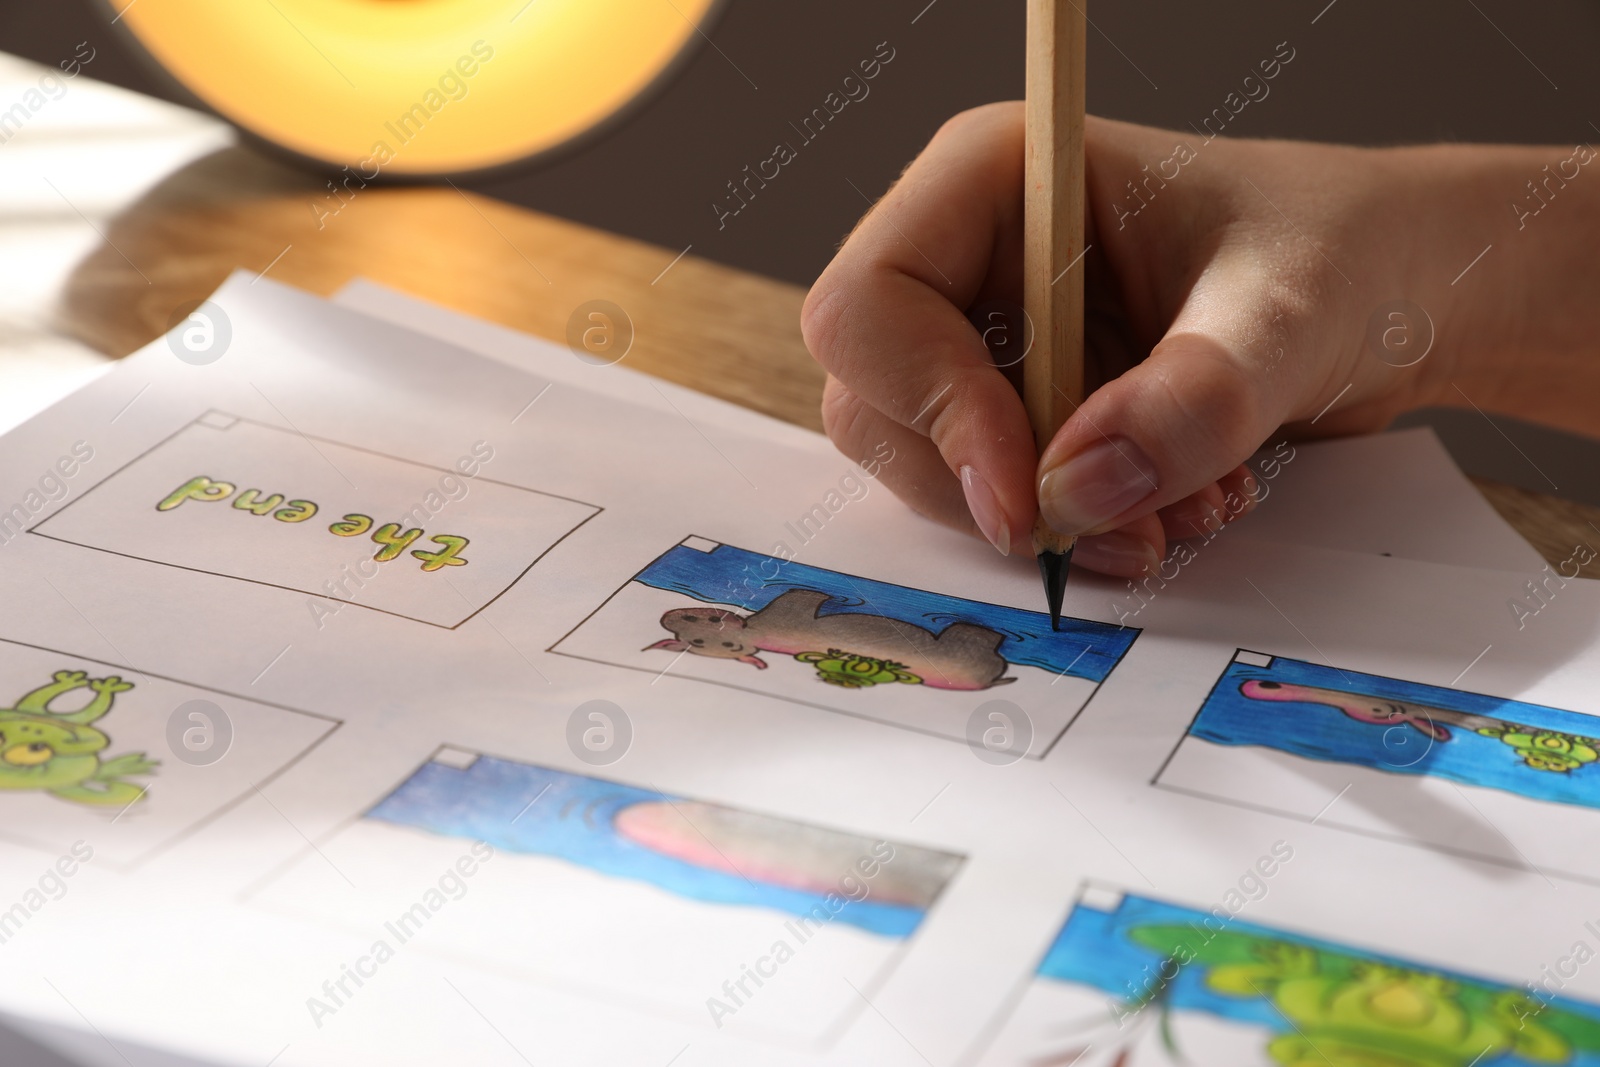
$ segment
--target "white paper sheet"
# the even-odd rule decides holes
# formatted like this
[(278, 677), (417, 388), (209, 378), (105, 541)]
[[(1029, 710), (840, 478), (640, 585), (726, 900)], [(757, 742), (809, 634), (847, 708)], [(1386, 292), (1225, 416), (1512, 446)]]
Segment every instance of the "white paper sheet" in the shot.
[[(1558, 778), (1578, 798), (1553, 801), (1510, 725), (1583, 743), (1573, 723), (1598, 714), (1600, 601), (1592, 585), (1537, 571), (1488, 571), (1255, 541), (1228, 527), (1170, 572), (1137, 585), (1075, 574), (1059, 638), (1038, 631), (1036, 570), (917, 518), (844, 460), (570, 388), (544, 382), (264, 282), (231, 281), (215, 298), (233, 321), (233, 347), (209, 367), (181, 363), (160, 343), (0, 441), (0, 516), (0, 674), (18, 698), (63, 672), (132, 682), (98, 720), (111, 756), (142, 750), (162, 766), (119, 765), (144, 798), (85, 827), (82, 803), (11, 783), (29, 816), (0, 849), (0, 1009), (237, 1063), (949, 1064), (1060, 1052), (1060, 1013), (1112, 1003), (1090, 987), (1030, 996), (1035, 973), (1075, 901), (1139, 898), (1211, 913), (1282, 840), (1293, 851), (1233, 919), (1520, 988), (1594, 936), (1590, 871), (1518, 840), (1553, 818), (1570, 834), (1589, 829), (1589, 761)], [(485, 480), (599, 508), (469, 619), (442, 626), (481, 598), (456, 574), (550, 538), (520, 522), (467, 526), (466, 563), (424, 572), (414, 543), (379, 565), (370, 529), (342, 538), (329, 527), (417, 502), (420, 529), (472, 519)], [(800, 660), (783, 628), (750, 621), (785, 591), (830, 592), (807, 637), (856, 639), (894, 622), (929, 664), (914, 682), (847, 654)], [(194, 496), (163, 513), (161, 500), (199, 476), (319, 505), (299, 523)], [(1287, 660), (1334, 674), (1349, 704), (1234, 695)], [(1214, 1039), (1260, 1058), (1273, 1035), (1180, 1005), (1177, 1031), (1198, 1050)], [(162, 444), (197, 428), (273, 427), (277, 449), (164, 454)], [(717, 613), (745, 650), (642, 648), (708, 635), (701, 618), (646, 625), (655, 610)], [(611, 625), (598, 612), (632, 586), (681, 596)], [(999, 655), (1008, 674), (1058, 669), (1061, 685), (1036, 692), (972, 671)], [(1427, 762), (1392, 740), (1446, 720), (1456, 728)], [(185, 833), (127, 873), (112, 863), (169, 824)], [(934, 721), (966, 719), (966, 731), (903, 728), (914, 691)], [(234, 732), (214, 763), (192, 701)], [(1564, 977), (1564, 998), (1600, 1003), (1600, 971)], [(1182, 754), (1205, 744), (1234, 758), (1221, 781)], [(311, 721), (333, 728), (307, 736), (257, 725)], [(583, 659), (559, 647), (578, 634), (604, 648)], [(1500, 712), (1500, 737), (1460, 717)], [(755, 687), (784, 663), (786, 692)], [(42, 535), (73, 520), (78, 544)], [(931, 686), (938, 671), (985, 687)], [(1304, 755), (1334, 730), (1344, 746)]]
[(831, 450), (825, 438), (805, 429), (633, 369), (624, 361), (603, 365), (577, 358), (570, 348), (451, 310), (360, 277), (344, 286), (331, 298), (333, 302), (568, 385), (581, 387), (662, 412), (680, 411), (697, 422), (709, 422), (803, 449)]
[[(1542, 561), (1533, 548), (1510, 527), (1461, 473), (1430, 429), (1417, 429), (1294, 445), (1294, 476), (1281, 480), (1239, 531), (1255, 539), (1494, 569), (1538, 569)], [(682, 387), (631, 371), (623, 364), (602, 368), (580, 360), (561, 345), (466, 316), (362, 278), (335, 293), (334, 302), (554, 379), (661, 410), (681, 409), (688, 416), (796, 447), (825, 451), (829, 446), (822, 436)]]
[(1537, 571), (1544, 561), (1534, 549), (1500, 516), (1456, 466), (1432, 430), (1424, 427), (1343, 439), (1293, 444), (1295, 458), (1258, 508), (1240, 522), (1239, 533), (1254, 539), (1491, 569)]

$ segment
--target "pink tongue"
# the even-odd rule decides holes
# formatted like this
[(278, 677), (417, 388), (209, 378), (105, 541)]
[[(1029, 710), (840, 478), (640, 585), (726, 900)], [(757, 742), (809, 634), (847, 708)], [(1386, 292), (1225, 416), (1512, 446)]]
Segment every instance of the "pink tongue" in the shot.
[(1242, 684), (1241, 689), (1245, 696), (1254, 699), (1274, 701), (1304, 701), (1309, 698), (1299, 686), (1280, 684), (1266, 685), (1254, 678)]
[[(792, 856), (773, 846), (782, 839), (782, 831), (794, 828), (795, 824), (746, 814), (694, 801), (658, 801), (635, 804), (617, 814), (614, 825), (622, 836), (653, 851), (698, 866), (782, 887), (815, 892), (831, 891), (852, 860), (841, 860), (841, 868), (826, 873), (807, 867), (804, 851)], [(763, 827), (736, 824), (751, 819), (771, 822), (776, 833), (757, 836)]]
[[(634, 804), (615, 815), (614, 824), (619, 835), (642, 847), (683, 862), (773, 886), (814, 893), (843, 892), (839, 882), (849, 876), (858, 896), (864, 883), (872, 900), (927, 908), (960, 859), (908, 846), (894, 846), (890, 862), (880, 863), (875, 857), (875, 842), (868, 838), (701, 802), (661, 800)], [(866, 878), (862, 865), (875, 874)]]
[(1258, 700), (1284, 702), (1324, 704), (1360, 717), (1359, 713), (1352, 713), (1350, 709), (1354, 707), (1355, 695), (1291, 684), (1279, 683), (1271, 686), (1263, 685), (1260, 681), (1252, 679), (1242, 685), (1241, 690), (1246, 697)]

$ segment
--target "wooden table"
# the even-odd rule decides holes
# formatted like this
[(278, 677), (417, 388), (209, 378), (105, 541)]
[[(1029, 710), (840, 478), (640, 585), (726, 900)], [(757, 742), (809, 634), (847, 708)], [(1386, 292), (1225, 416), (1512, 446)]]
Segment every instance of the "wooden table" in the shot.
[[(726, 267), (657, 247), (444, 187), (364, 188), (340, 202), (321, 183), (247, 147), (231, 147), (203, 158), (171, 175), (110, 224), (103, 245), (77, 268), (65, 289), (58, 327), (108, 355), (123, 356), (165, 332), (174, 309), (207, 296), (238, 266), (325, 296), (359, 275), (519, 330), (564, 342), (570, 311), (588, 299), (609, 299), (629, 312), (637, 330), (629, 365), (811, 429), (820, 429), (818, 410), (823, 374), (805, 351), (798, 324), (804, 289)], [(1567, 559), (1578, 544), (1600, 545), (1600, 511), (1493, 482), (1476, 482), (1489, 501), (1553, 564)], [(1600, 578), (1600, 559), (1582, 573)]]

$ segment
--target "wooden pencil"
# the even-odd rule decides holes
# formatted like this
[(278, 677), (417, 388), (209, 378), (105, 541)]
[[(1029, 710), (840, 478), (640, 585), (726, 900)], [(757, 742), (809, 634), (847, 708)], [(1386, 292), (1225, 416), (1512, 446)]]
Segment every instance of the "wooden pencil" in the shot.
[[(1085, 163), (1084, 154), (1086, 0), (1027, 0), (1025, 119), (1024, 309), (1033, 326), (1033, 346), (1024, 361), (1023, 397), (1038, 448), (1041, 452), (1084, 398), (1084, 267)], [(1040, 565), (1053, 629), (1058, 628), (1074, 538), (1056, 533), (1040, 515), (1033, 530), (1033, 546)]]

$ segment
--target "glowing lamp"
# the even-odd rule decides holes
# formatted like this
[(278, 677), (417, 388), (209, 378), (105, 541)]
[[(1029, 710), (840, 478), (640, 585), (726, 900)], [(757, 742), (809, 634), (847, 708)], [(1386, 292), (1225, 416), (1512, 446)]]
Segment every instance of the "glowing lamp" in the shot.
[(718, 7), (718, 0), (132, 0), (108, 0), (142, 48), (201, 102), (239, 126), (304, 158), (389, 174), (425, 175), (479, 170), (546, 154), (597, 128), (663, 81)]

